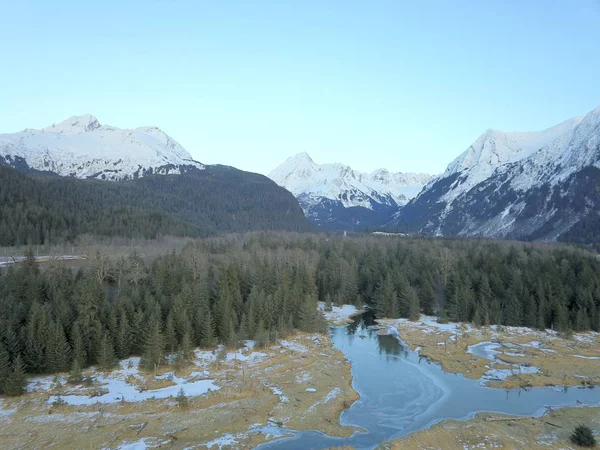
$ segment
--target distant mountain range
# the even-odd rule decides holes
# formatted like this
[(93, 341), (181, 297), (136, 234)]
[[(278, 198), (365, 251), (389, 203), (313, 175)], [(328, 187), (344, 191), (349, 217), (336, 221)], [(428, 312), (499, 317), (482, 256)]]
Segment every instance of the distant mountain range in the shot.
[(220, 165), (204, 165), (196, 161), (175, 141), (157, 128), (148, 127), (125, 130), (101, 125), (92, 115), (76, 116), (41, 130), (25, 130), (19, 133), (0, 135), (0, 245), (44, 244), (71, 241), (82, 234), (155, 238), (161, 235), (208, 236), (221, 233), (257, 230), (279, 230), (304, 231), (312, 229), (293, 195), (264, 176)]
[[(174, 140), (156, 127), (147, 127), (125, 130), (103, 125), (92, 115), (75, 116), (47, 128), (0, 135), (0, 165), (14, 168), (25, 174), (17, 177), (4, 167), (0, 173), (3, 188), (0, 192), (0, 245), (29, 242), (42, 243), (49, 235), (71, 240), (70, 226), (82, 232), (112, 234), (111, 227), (106, 223), (95, 228), (92, 211), (96, 205), (106, 215), (122, 215), (114, 229), (126, 230), (132, 216), (151, 224), (129, 234), (151, 236), (176, 229), (179, 234), (200, 235), (256, 229), (308, 230), (312, 227), (305, 218), (327, 230), (359, 230), (367, 228), (389, 231), (451, 236), (470, 236), (547, 241), (560, 240), (584, 244), (600, 243), (600, 106), (583, 117), (576, 117), (541, 132), (507, 132), (488, 129), (440, 175), (389, 172), (384, 169), (364, 174), (342, 164), (316, 164), (306, 152), (292, 156), (265, 177), (222, 166), (208, 166), (196, 161)], [(74, 197), (60, 200), (57, 196), (66, 195), (67, 178)], [(35, 217), (43, 210), (52, 217)], [(35, 224), (46, 219), (45, 229)], [(93, 180), (109, 180), (115, 183), (99, 183)], [(78, 215), (78, 211), (89, 211), (85, 217)]]
[(420, 192), (424, 185), (432, 179), (432, 175), (412, 173), (391, 173), (382, 168), (371, 173), (362, 173), (342, 164), (316, 164), (307, 153), (300, 153), (288, 159), (269, 174), (270, 178), (293, 193), (299, 201), (307, 217), (321, 227), (331, 229), (353, 229), (368, 226), (379, 226), (390, 221), (394, 213)]
[(13, 166), (25, 163), (29, 168), (41, 171), (47, 171), (63, 176), (116, 180), (134, 179), (152, 173), (157, 174), (180, 173), (190, 168), (203, 169), (204, 165), (193, 160), (190, 154), (174, 140), (156, 127), (144, 127), (128, 130), (100, 124), (96, 117), (88, 114), (73, 117), (39, 130), (29, 129), (13, 134), (0, 134), (0, 161)]
[(561, 240), (580, 243), (600, 242), (600, 106), (583, 117), (577, 117), (540, 132), (515, 133), (489, 130), (477, 139), (474, 144), (450, 164), (443, 174), (428, 184), (420, 194), (399, 210), (391, 224), (408, 231), (441, 235), (478, 236), (544, 241)]

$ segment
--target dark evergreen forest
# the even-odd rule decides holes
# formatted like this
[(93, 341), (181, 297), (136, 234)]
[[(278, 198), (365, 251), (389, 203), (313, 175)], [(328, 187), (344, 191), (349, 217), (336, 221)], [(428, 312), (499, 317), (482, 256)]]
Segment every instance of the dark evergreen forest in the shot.
[(305, 231), (311, 228), (294, 196), (264, 176), (222, 166), (207, 166), (205, 170), (191, 170), (181, 175), (151, 175), (130, 181), (116, 182), (85, 180), (38, 174), (25, 174), (7, 166), (0, 165), (0, 246), (58, 244), (74, 241), (78, 235), (120, 236), (153, 239), (161, 235), (203, 237), (226, 233), (259, 230)]
[(83, 367), (95, 364), (106, 370), (128, 355), (141, 355), (144, 368), (154, 370), (168, 354), (185, 361), (196, 346), (211, 347), (221, 343), (234, 348), (244, 339), (256, 339), (258, 347), (296, 330), (317, 332), (325, 330), (324, 320), (317, 310), (317, 302), (370, 304), (380, 316), (417, 318), (420, 313), (440, 315), (441, 320), (471, 321), (477, 325), (498, 324), (557, 329), (561, 331), (600, 329), (600, 262), (594, 255), (561, 245), (540, 245), (491, 241), (385, 237), (336, 237), (308, 234), (263, 232), (195, 240), (180, 252), (165, 254), (147, 266), (137, 254), (114, 261), (99, 253), (88, 260), (87, 267), (76, 272), (57, 262), (41, 267), (32, 259), (0, 271), (0, 388), (5, 394), (18, 395), (23, 391), (26, 373), (47, 373), (69, 371), (77, 379)]

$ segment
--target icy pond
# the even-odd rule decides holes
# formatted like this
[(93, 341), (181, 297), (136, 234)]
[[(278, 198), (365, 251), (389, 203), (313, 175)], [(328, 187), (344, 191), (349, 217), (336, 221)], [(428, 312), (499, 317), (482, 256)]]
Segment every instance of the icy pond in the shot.
[[(342, 351), (351, 363), (355, 388), (361, 396), (341, 417), (342, 424), (353, 425), (365, 430), (348, 439), (330, 437), (316, 430), (299, 432), (293, 430), (268, 428), (271, 434), (294, 434), (292, 438), (279, 439), (258, 448), (265, 449), (318, 449), (346, 445), (361, 449), (370, 449), (385, 441), (402, 437), (413, 432), (424, 429), (444, 419), (468, 419), (478, 412), (491, 412), (527, 416), (542, 415), (548, 407), (576, 405), (600, 405), (600, 388), (536, 388), (528, 390), (504, 390), (486, 387), (479, 381), (467, 379), (461, 375), (444, 372), (439, 365), (419, 356), (416, 352), (408, 350), (395, 335), (380, 335), (372, 326), (374, 322), (372, 314), (367, 312), (356, 317), (349, 326), (331, 328), (334, 345)], [(480, 348), (473, 351), (487, 353), (492, 348)]]

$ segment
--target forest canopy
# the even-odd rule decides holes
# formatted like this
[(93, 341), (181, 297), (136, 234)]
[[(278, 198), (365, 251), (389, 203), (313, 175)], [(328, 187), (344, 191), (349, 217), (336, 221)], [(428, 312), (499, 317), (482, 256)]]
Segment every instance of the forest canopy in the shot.
[(214, 347), (218, 342), (233, 348), (246, 339), (254, 339), (260, 347), (295, 330), (314, 332), (325, 330), (323, 317), (317, 309), (317, 302), (367, 304), (374, 308), (378, 316), (417, 318), (421, 313), (438, 315), (442, 320), (548, 328), (562, 331), (600, 329), (600, 260), (589, 253), (568, 246), (513, 243), (495, 241), (374, 236), (349, 238), (310, 234), (259, 232), (195, 240), (181, 251), (165, 254), (147, 265), (138, 254), (113, 260), (100, 252), (90, 257), (85, 268), (75, 271), (57, 262), (42, 268), (32, 259), (0, 271), (0, 389), (7, 394), (19, 394), (23, 390), (25, 373), (79, 372), (81, 368), (94, 364), (104, 368), (112, 367), (117, 359), (140, 354), (145, 369), (154, 370), (169, 353), (185, 361), (195, 346)]

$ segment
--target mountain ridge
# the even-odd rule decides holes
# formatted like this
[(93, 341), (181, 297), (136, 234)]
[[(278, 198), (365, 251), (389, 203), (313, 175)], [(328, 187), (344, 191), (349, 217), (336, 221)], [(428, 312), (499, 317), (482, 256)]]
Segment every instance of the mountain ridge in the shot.
[(188, 152), (177, 142), (157, 127), (140, 127), (133, 129), (123, 129), (101, 124), (96, 117), (90, 114), (77, 115), (38, 130), (29, 128), (17, 133), (0, 134), (0, 160), (9, 165), (15, 166), (18, 161), (25, 162), (30, 169), (53, 172), (61, 176), (69, 176), (77, 178), (95, 178), (115, 181), (136, 178), (153, 173), (163, 174), (184, 172), (190, 168), (203, 169), (204, 165), (194, 160)]
[(378, 169), (370, 173), (360, 172), (340, 163), (316, 164), (306, 151), (289, 157), (267, 175), (278, 184), (293, 193), (299, 201), (308, 218), (322, 227), (349, 229), (365, 226), (383, 225), (399, 207), (405, 204), (419, 192), (433, 177), (429, 174), (390, 172), (386, 169)]
[[(415, 232), (442, 235), (477, 236), (534, 240), (558, 240), (582, 219), (593, 224), (600, 208), (597, 192), (600, 179), (600, 106), (582, 117), (573, 118), (541, 132), (519, 133), (486, 131), (464, 152), (451, 163), (443, 174), (432, 182), (402, 209), (396, 213), (390, 224)], [(492, 155), (499, 155), (495, 162)]]

